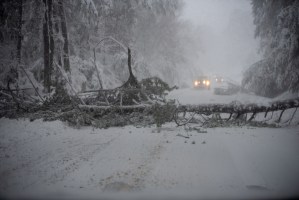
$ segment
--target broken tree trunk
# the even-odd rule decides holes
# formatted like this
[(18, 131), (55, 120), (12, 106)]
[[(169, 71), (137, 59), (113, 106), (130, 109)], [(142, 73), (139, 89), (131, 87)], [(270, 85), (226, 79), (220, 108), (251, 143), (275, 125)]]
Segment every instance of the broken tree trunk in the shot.
[(127, 88), (138, 88), (140, 87), (136, 78), (133, 74), (132, 72), (131, 59), (131, 51), (129, 47), (128, 49), (128, 64), (129, 74), (129, 78), (126, 83), (122, 86), (120, 87)]

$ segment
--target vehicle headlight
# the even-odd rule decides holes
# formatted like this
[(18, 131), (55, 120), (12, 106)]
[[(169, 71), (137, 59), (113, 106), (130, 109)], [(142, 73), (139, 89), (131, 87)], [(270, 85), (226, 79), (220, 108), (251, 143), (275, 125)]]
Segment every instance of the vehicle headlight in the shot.
[(197, 86), (198, 84), (197, 80), (196, 82), (195, 80), (194, 85)]
[(203, 84), (206, 84), (206, 81), (204, 79)]
[(206, 81), (206, 84), (207, 86), (210, 85), (210, 81)]

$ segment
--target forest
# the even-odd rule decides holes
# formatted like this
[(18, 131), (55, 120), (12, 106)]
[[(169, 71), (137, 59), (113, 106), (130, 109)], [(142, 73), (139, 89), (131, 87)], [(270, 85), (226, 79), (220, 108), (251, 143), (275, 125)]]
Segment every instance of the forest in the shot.
[[(196, 60), (203, 48), (200, 44), (201, 31), (186, 20), (180, 18), (185, 3), (180, 0), (155, 0), (151, 1), (117, 0), (94, 1), (90, 0), (71, 1), (53, 0), (36, 1), (32, 0), (1, 1), (1, 69), (0, 76), (2, 105), (3, 110), (0, 116), (18, 116), (19, 112), (23, 113), (34, 113), (39, 110), (56, 109), (70, 103), (69, 111), (79, 110), (86, 105), (104, 106), (129, 105), (134, 105), (174, 104), (165, 100), (165, 92), (182, 87), (188, 87), (192, 74), (201, 74), (202, 70), (196, 66)], [(244, 91), (254, 92), (258, 96), (274, 97), (287, 91), (297, 93), (299, 88), (298, 55), (299, 43), (298, 30), (298, 1), (251, 1), (255, 27), (255, 36), (260, 38), (260, 49), (263, 53), (262, 60), (255, 63), (246, 70), (240, 87)], [(238, 116), (245, 113), (249, 111), (239, 111)], [(92, 114), (97, 118), (103, 114)], [(237, 111), (229, 108), (231, 114)], [(175, 111), (170, 108), (170, 116)], [(255, 115), (257, 111), (250, 111)], [(172, 118), (166, 117), (168, 121)]]

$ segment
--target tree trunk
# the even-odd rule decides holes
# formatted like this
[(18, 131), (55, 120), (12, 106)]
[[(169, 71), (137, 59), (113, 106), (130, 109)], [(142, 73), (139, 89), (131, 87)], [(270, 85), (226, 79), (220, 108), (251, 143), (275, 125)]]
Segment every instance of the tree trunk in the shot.
[(53, 29), (53, 0), (48, 0), (48, 17), (49, 33), (50, 49), (49, 60), (49, 73), (50, 87), (51, 85), (51, 76), (53, 68), (54, 51), (54, 46)]
[(299, 107), (299, 98), (295, 99), (287, 100), (272, 102), (270, 106), (265, 106), (254, 104), (244, 104), (239, 105), (233, 104), (213, 104), (191, 105), (180, 105), (178, 108), (179, 111), (192, 112), (203, 114), (222, 113), (236, 113), (240, 115), (248, 113), (258, 113), (275, 111), (282, 110)]
[[(226, 113), (230, 114), (230, 119), (232, 114), (232, 113), (241, 115), (248, 113), (256, 113), (254, 114), (266, 112), (273, 111), (285, 110), (293, 108), (299, 108), (299, 98), (296, 99), (293, 99), (273, 102), (267, 106), (262, 106), (254, 104), (244, 104), (239, 105), (225, 104), (210, 104), (188, 105), (182, 105), (176, 106), (176, 112), (190, 112), (200, 114), (204, 114), (209, 115), (215, 113)], [(142, 104), (136, 105), (114, 106), (107, 106), (85, 105), (78, 105), (84, 111), (93, 112), (112, 111), (121, 110), (121, 109), (129, 111), (138, 111), (142, 112), (146, 109), (152, 110), (155, 105)], [(170, 105), (160, 105), (161, 109)]]
[(45, 8), (45, 12), (43, 26), (43, 33), (44, 51), (44, 86), (47, 92), (50, 92), (50, 71), (49, 56), (50, 52), (49, 45), (50, 47), (49, 34), (48, 17), (48, 2), (47, 0), (43, 0)]
[(63, 0), (59, 0), (58, 2), (59, 6), (59, 13), (61, 22), (61, 26), (62, 36), (64, 40), (63, 49), (63, 57), (64, 67), (65, 71), (70, 71), (69, 51), (68, 45), (69, 47), (68, 40), (68, 36), (66, 20), (64, 8)]
[(131, 51), (129, 47), (128, 50), (128, 65), (130, 77), (133, 76), (131, 64)]
[(52, 15), (53, 11), (53, 1), (51, 0), (43, 0), (45, 7), (45, 13), (43, 27), (44, 48), (44, 86), (47, 92), (50, 92), (51, 82), (51, 76), (53, 67), (54, 51), (54, 47), (53, 28), (53, 22), (52, 24), (53, 19)]
[(21, 56), (22, 40), (22, 25), (23, 7), (22, 9), (23, 5), (23, 0), (19, 0), (18, 3), (18, 10), (19, 18), (18, 31), (18, 35), (17, 52), (17, 56), (18, 64), (22, 63), (21, 62)]
[(129, 77), (128, 81), (121, 87), (128, 88), (138, 88), (140, 87), (136, 78), (133, 74), (132, 72), (131, 61), (131, 51), (129, 47), (128, 50), (128, 65), (129, 73)]

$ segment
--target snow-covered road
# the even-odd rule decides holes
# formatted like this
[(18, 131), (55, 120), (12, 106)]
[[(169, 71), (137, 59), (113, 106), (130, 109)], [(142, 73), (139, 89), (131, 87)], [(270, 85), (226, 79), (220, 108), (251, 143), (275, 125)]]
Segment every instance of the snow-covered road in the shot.
[[(115, 191), (121, 191), (128, 195), (138, 194), (144, 197), (148, 195), (182, 197), (239, 197), (243, 198), (258, 196), (274, 197), (299, 195), (298, 189), (299, 185), (299, 132), (297, 127), (281, 128), (258, 128), (248, 127), (207, 129), (207, 133), (201, 133), (195, 130), (187, 130), (172, 123), (164, 125), (161, 130), (151, 127), (140, 128), (129, 126), (121, 128), (95, 129), (91, 127), (83, 127), (79, 129), (72, 128), (59, 121), (50, 122), (22, 120), (13, 120), (2, 118), (0, 122), (0, 195), (32, 195), (44, 197), (58, 196), (65, 195), (75, 197), (79, 195), (98, 198), (122, 194)], [(189, 136), (189, 138), (178, 136), (179, 135)]]
[(238, 93), (233, 95), (215, 95), (214, 92), (214, 88), (211, 88), (211, 90), (202, 89), (186, 88), (184, 89), (174, 90), (166, 97), (169, 99), (174, 99), (178, 100), (179, 103), (184, 104), (189, 104), (218, 103), (222, 103), (227, 104), (232, 102), (233, 101), (237, 101), (241, 103), (248, 104), (253, 103), (261, 105), (267, 104), (267, 103), (272, 101), (270, 98), (260, 97), (253, 94)]

